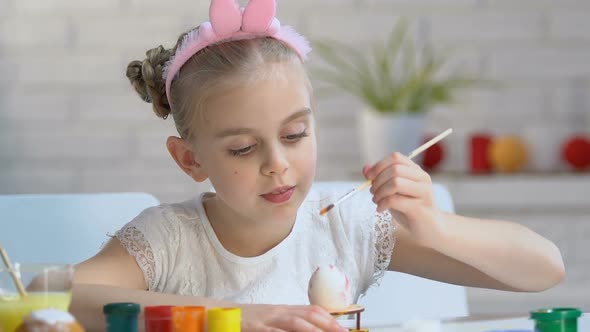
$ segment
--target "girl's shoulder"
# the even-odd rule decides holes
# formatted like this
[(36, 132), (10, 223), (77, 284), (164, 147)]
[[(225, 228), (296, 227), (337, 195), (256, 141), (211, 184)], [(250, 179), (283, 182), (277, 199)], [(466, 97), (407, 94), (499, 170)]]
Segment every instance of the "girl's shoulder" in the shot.
[(200, 224), (200, 216), (198, 204), (200, 198), (194, 198), (182, 202), (172, 203), (164, 203), (151, 207), (147, 208), (127, 224), (126, 227), (133, 227), (144, 231), (175, 232), (182, 231), (183, 228), (190, 227)]
[(149, 286), (149, 290), (162, 290), (169, 278), (178, 268), (176, 264), (180, 261), (187, 262), (184, 258), (189, 257), (188, 252), (198, 252), (196, 246), (202, 245), (202, 241), (192, 241), (202, 233), (198, 205), (199, 199), (193, 199), (182, 202), (162, 204), (145, 209), (136, 217), (116, 232), (115, 236), (127, 250), (129, 254), (133, 256), (144, 273), (144, 277)]

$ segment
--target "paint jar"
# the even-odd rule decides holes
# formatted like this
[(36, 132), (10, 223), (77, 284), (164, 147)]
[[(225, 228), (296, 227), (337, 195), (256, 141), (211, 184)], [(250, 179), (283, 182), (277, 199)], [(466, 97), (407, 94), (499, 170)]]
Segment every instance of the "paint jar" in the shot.
[(215, 308), (208, 311), (208, 332), (240, 332), (241, 328), (241, 308)]
[(491, 172), (491, 164), (490, 159), (488, 153), (492, 140), (491, 136), (483, 133), (473, 134), (470, 138), (470, 172), (473, 174), (483, 174)]
[(206, 308), (201, 306), (176, 306), (171, 309), (172, 313), (173, 332), (205, 332), (205, 316)]
[(173, 332), (172, 317), (172, 306), (148, 306), (144, 308), (145, 332)]
[(549, 308), (545, 309), (541, 309), (530, 312), (530, 318), (535, 321), (535, 331), (542, 332), (577, 332), (577, 325), (578, 319), (582, 314), (581, 310), (574, 308)]
[(138, 316), (141, 309), (139, 304), (135, 303), (110, 303), (103, 306), (103, 311), (106, 321), (106, 332), (118, 332), (122, 331), (129, 332), (138, 332)]

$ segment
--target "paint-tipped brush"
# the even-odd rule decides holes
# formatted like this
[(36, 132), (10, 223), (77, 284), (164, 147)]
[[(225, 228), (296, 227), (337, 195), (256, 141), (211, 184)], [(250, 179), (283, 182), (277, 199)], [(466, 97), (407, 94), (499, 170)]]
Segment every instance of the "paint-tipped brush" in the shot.
[[(370, 186), (372, 182), (371, 180), (367, 180), (341, 197), (335, 202), (325, 207), (320, 210), (320, 215), (324, 215), (336, 206), (352, 196), (356, 193), (361, 191), (365, 189)], [(412, 159), (453, 132), (452, 128), (449, 128), (442, 133), (438, 135), (411, 152), (408, 156), (409, 159)]]

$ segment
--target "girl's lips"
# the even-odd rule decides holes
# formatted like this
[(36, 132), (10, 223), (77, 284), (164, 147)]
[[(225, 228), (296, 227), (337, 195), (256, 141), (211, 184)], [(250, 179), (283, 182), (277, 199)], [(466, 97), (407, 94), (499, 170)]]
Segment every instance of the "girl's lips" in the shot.
[(291, 187), (285, 187), (284, 189), (274, 190), (273, 192), (261, 195), (261, 197), (262, 197), (268, 201), (274, 203), (282, 203), (288, 201), (291, 197), (295, 189), (295, 186)]

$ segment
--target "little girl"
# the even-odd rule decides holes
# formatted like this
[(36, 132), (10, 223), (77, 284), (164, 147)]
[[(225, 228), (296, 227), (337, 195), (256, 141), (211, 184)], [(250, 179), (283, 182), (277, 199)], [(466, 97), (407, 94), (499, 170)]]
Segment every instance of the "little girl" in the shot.
[(372, 187), (321, 217), (318, 211), (338, 198), (334, 194), (311, 189), (316, 167), (316, 122), (312, 88), (303, 64), (310, 49), (305, 39), (275, 19), (275, 0), (251, 0), (245, 10), (240, 10), (233, 0), (212, 0), (209, 20), (182, 36), (173, 50), (158, 47), (148, 51), (144, 60), (130, 62), (126, 75), (143, 100), (152, 104), (155, 114), (163, 119), (172, 116), (180, 137), (169, 137), (166, 144), (171, 156), (185, 173), (198, 183), (209, 179), (215, 190), (176, 204), (165, 204), (147, 209), (120, 230), (97, 255), (77, 266), (72, 312), (90, 329), (101, 329), (103, 303), (129, 301), (147, 305), (241, 306), (243, 313), (243, 330), (248, 331), (337, 331), (343, 330), (324, 309), (309, 305), (307, 294), (308, 281), (317, 265), (337, 264), (348, 276), (355, 301), (389, 269), (455, 284), (518, 291), (540, 291), (558, 284), (565, 275), (560, 253), (554, 244), (519, 224), (501, 221), (475, 219), (442, 212), (434, 205), (431, 178), (417, 165), (397, 152), (361, 169), (365, 178), (372, 180)]

